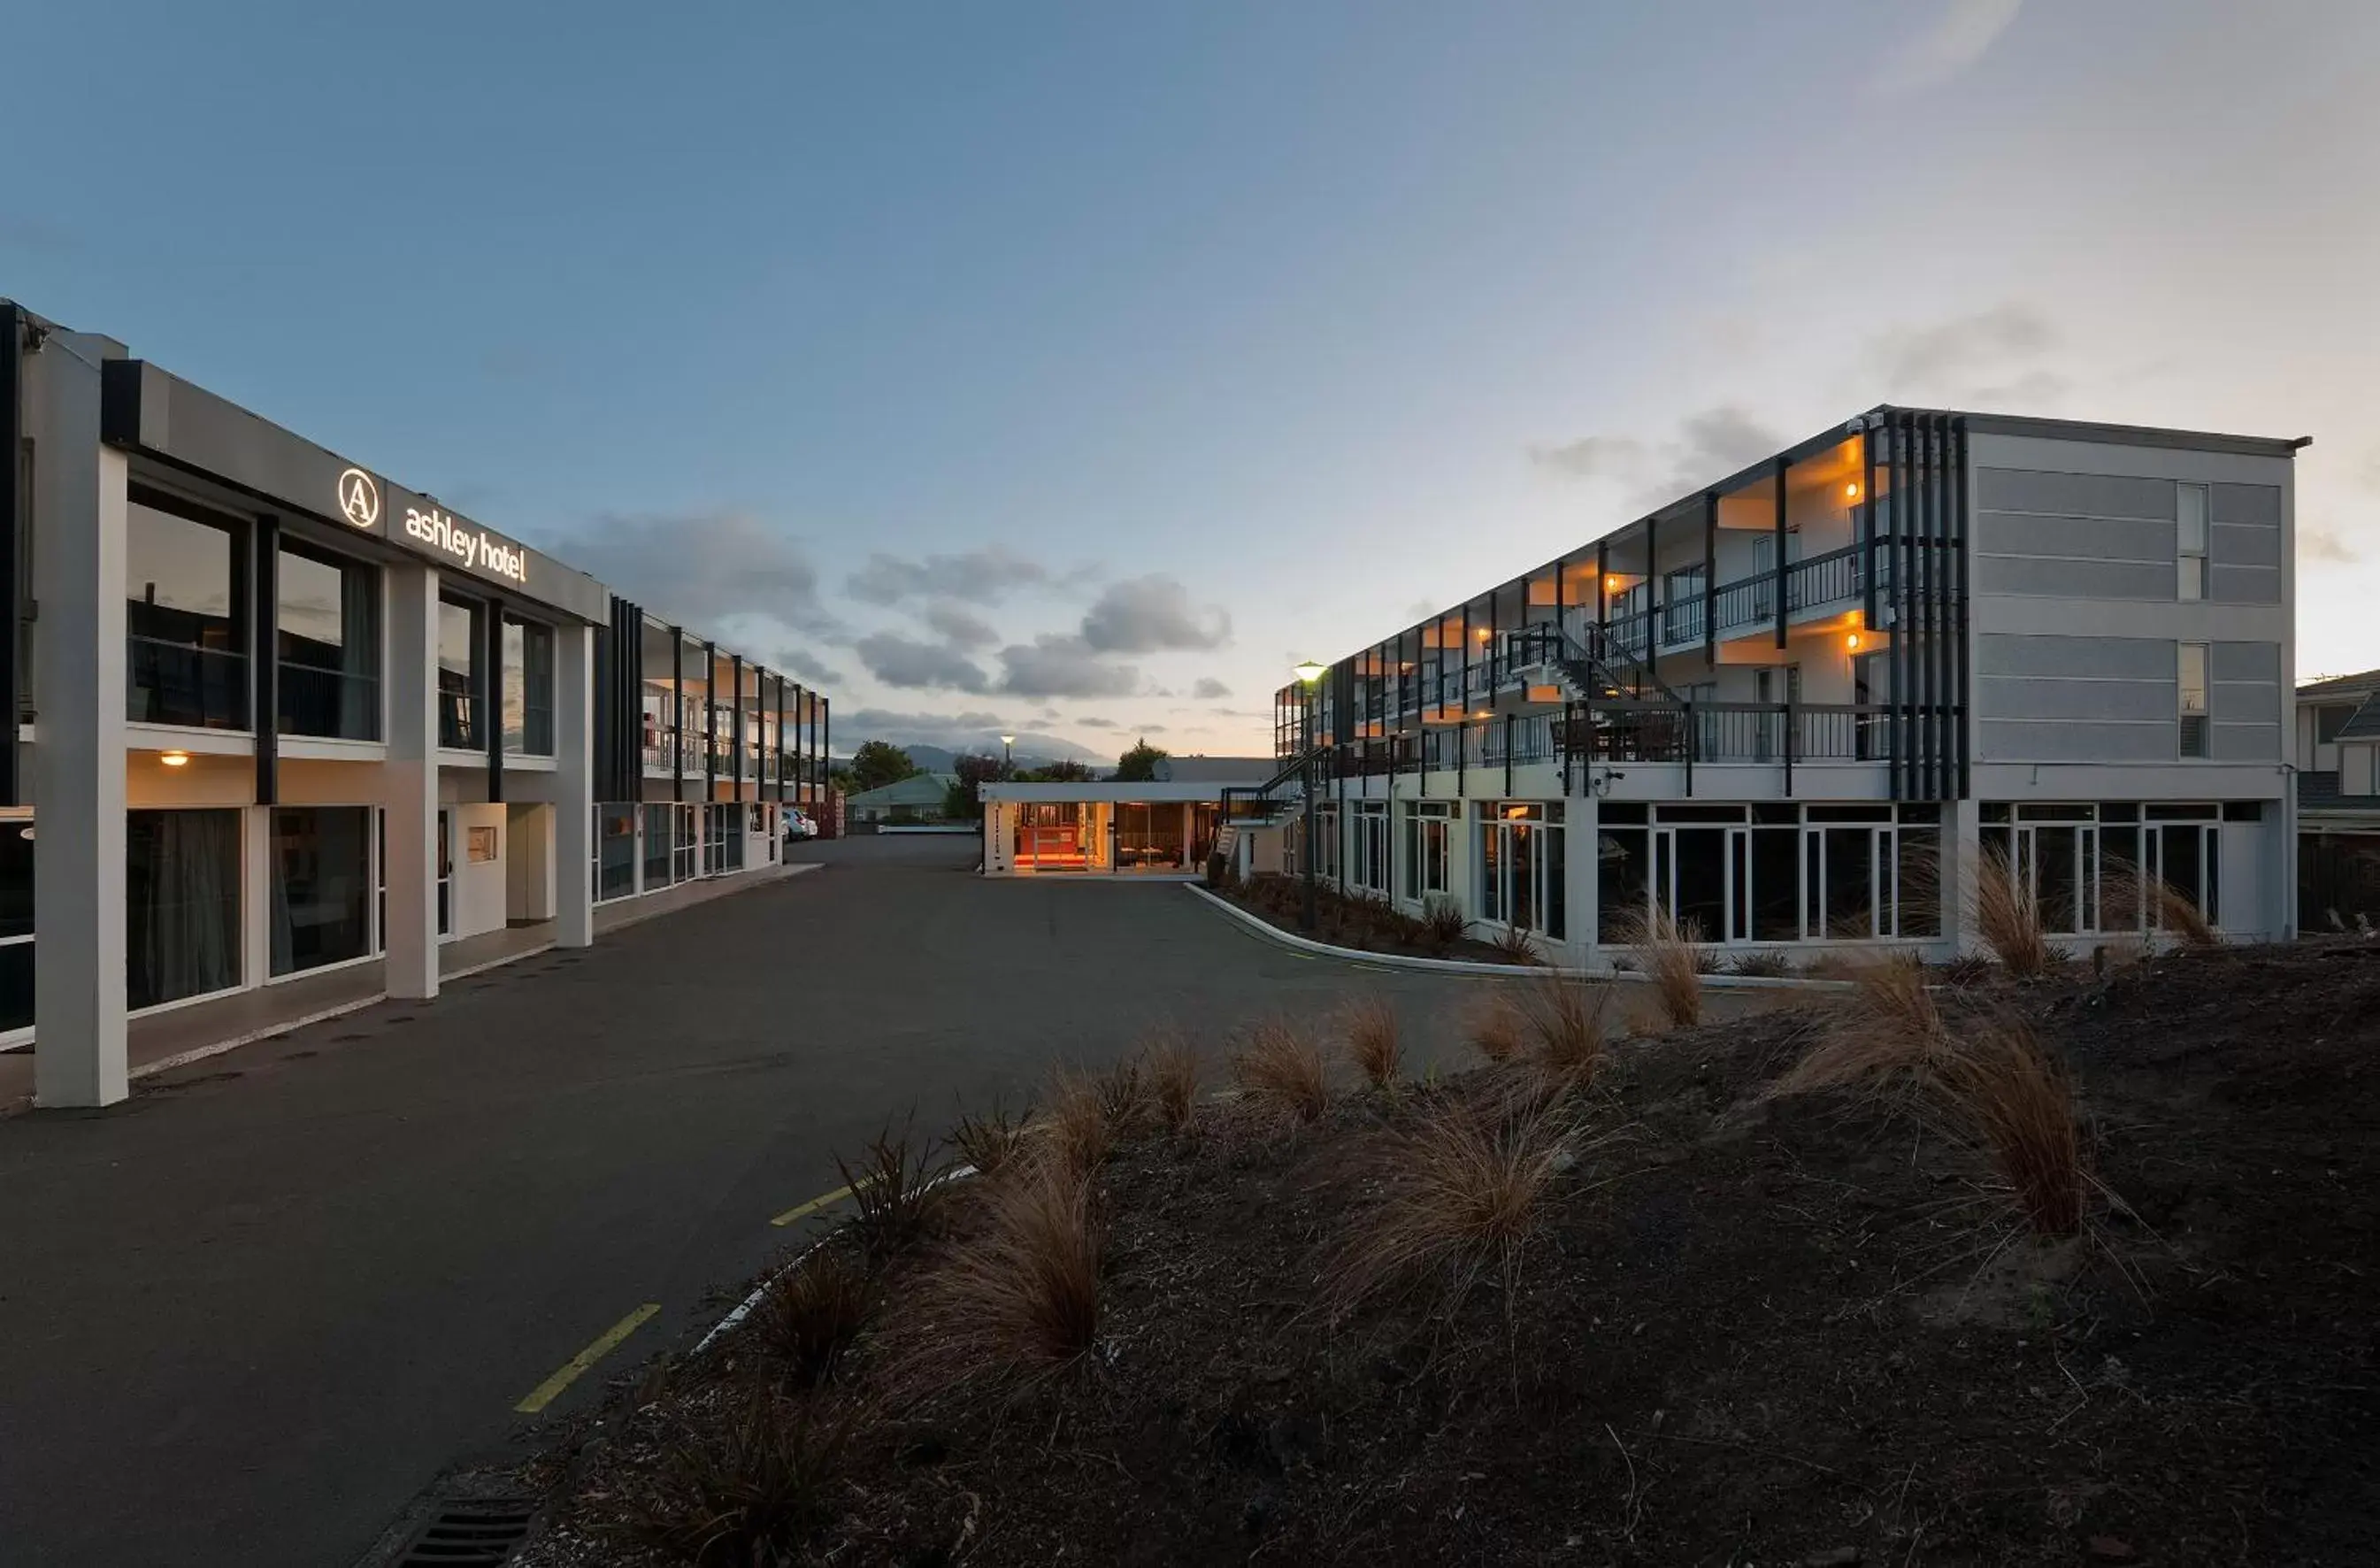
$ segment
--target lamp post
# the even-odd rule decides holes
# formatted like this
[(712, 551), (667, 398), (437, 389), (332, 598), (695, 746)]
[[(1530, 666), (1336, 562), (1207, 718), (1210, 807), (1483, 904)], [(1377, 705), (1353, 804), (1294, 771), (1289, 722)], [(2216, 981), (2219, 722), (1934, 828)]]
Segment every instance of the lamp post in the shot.
[(1310, 933), (1317, 929), (1316, 828), (1316, 784), (1314, 760), (1316, 748), (1314, 704), (1316, 685), (1327, 672), (1327, 667), (1308, 660), (1294, 667), (1303, 689), (1301, 735), (1303, 760), (1303, 842), (1301, 857), (1303, 885), (1302, 929)]
[(1003, 747), (1003, 758), (1002, 777), (1005, 778), (1013, 773), (1013, 746), (1016, 736), (1012, 733), (1002, 733), (998, 736)]

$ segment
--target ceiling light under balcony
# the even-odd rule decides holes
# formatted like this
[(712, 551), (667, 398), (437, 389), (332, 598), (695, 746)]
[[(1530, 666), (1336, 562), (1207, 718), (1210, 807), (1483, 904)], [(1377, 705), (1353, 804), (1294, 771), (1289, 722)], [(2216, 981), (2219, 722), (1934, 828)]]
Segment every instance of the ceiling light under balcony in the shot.
[(161, 765), (170, 768), (179, 768), (188, 765), (191, 759), (189, 752), (179, 750), (169, 750), (160, 754), (159, 760)]

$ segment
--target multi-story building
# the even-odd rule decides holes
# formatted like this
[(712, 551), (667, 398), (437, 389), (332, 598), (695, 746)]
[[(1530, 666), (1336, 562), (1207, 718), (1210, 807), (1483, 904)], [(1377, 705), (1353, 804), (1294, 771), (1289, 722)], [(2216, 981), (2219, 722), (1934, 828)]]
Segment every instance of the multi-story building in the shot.
[(1344, 658), (1276, 697), (1280, 799), (1311, 746), (1318, 796), (1317, 869), (1332, 881), (1418, 912), (1432, 898), (1458, 899), (1483, 934), (1525, 929), (1558, 957), (1587, 964), (1657, 907), (1714, 946), (1739, 950), (1906, 943), (1941, 954), (1973, 946), (1965, 916), (1981, 855), (2005, 855), (2051, 931), (2076, 942), (2139, 928), (2143, 915), (2110, 869), (2135, 865), (2176, 886), (2240, 940), (2292, 930), (2292, 456), (2302, 442), (1881, 406)]
[(15, 693), (18, 719), (0, 738), (0, 1049), (34, 1049), (38, 1099), (48, 1104), (106, 1104), (127, 1093), (128, 1035), (157, 1015), (354, 968), (396, 997), (434, 996), (447, 950), (545, 924), (563, 946), (590, 942), (600, 904), (774, 862), (781, 812), (826, 790), (827, 699), (759, 663), (651, 616), (581, 572), (133, 356), (121, 342), (67, 330), (0, 300), (0, 602), (12, 607), (11, 635), (0, 641), (0, 688)]

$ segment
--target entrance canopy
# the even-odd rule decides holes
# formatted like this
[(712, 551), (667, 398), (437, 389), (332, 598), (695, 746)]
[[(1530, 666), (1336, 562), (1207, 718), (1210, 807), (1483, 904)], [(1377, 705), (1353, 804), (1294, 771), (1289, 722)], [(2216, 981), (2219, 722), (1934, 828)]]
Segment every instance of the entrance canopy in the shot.
[(1261, 785), (1266, 779), (1258, 775), (1209, 782), (995, 783), (979, 787), (984, 824), (984, 869), (987, 874), (1184, 875), (1198, 872), (1213, 846), (1223, 787)]

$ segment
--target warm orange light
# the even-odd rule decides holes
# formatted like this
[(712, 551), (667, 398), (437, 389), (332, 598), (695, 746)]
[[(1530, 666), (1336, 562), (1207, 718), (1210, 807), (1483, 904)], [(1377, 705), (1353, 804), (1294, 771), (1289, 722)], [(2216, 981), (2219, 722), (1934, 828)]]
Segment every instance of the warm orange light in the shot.
[(162, 765), (171, 768), (179, 768), (187, 765), (190, 760), (190, 755), (187, 751), (170, 750), (161, 754), (159, 760)]
[(1492, 634), (1491, 628), (1482, 627), (1475, 630), (1478, 640), (1485, 642), (1491, 638)]
[(1860, 485), (1855, 481), (1846, 483), (1845, 493), (1846, 499), (1856, 499), (1860, 493)]
[(1848, 650), (1856, 650), (1861, 647), (1861, 637), (1856, 631), (1847, 635), (1846, 642)]

